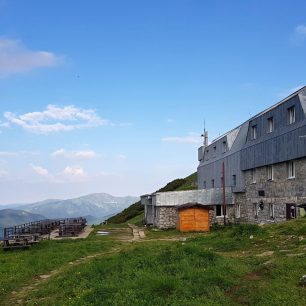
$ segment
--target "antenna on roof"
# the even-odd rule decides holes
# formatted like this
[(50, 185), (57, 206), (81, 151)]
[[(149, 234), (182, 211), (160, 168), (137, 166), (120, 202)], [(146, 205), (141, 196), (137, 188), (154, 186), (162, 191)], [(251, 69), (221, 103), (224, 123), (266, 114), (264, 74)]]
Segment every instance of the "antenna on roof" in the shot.
[(205, 124), (205, 118), (204, 121), (204, 127), (203, 134), (200, 136), (203, 137), (203, 146), (206, 147), (208, 146), (208, 132), (206, 131)]

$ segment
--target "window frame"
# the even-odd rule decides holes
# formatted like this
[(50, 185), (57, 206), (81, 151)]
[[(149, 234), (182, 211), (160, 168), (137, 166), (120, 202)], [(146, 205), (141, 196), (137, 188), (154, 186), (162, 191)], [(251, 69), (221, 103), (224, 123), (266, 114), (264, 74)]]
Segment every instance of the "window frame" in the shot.
[(257, 180), (255, 179), (257, 178), (256, 175), (256, 168), (252, 168), (254, 169), (251, 169), (251, 182), (252, 184), (256, 184)]
[(251, 131), (251, 138), (252, 140), (256, 140), (258, 137), (257, 124), (253, 125), (252, 124)]
[(267, 133), (272, 133), (274, 130), (274, 119), (272, 115), (271, 117), (267, 118)]
[[(295, 179), (296, 175), (296, 171), (295, 162), (293, 161), (288, 161), (287, 165), (287, 169), (288, 179)], [(291, 172), (292, 169), (292, 174)]]
[[(273, 165), (268, 165), (267, 168), (267, 180), (269, 181), (273, 181), (274, 179), (274, 172)], [(271, 178), (270, 176), (271, 173)]]
[(288, 124), (290, 125), (295, 123), (296, 121), (296, 109), (294, 104), (293, 106), (292, 106), (288, 108), (287, 108)]

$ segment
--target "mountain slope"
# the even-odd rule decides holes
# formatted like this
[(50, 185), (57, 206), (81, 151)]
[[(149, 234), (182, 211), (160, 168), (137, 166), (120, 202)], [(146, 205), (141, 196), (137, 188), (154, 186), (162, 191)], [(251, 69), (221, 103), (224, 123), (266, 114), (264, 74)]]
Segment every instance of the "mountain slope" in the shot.
[[(197, 174), (196, 172), (185, 178), (180, 179), (176, 179), (168, 183), (163, 187), (156, 192), (160, 192), (175, 191), (190, 190), (197, 189)], [(122, 211), (116, 215), (108, 219), (107, 220), (108, 223), (112, 223), (116, 224), (123, 223), (143, 213), (144, 209), (143, 205), (138, 201)]]
[(55, 200), (47, 200), (30, 204), (26, 204), (21, 206), (19, 208), (32, 213), (41, 214), (49, 218), (59, 218), (83, 216), (87, 216), (89, 215), (97, 219), (102, 219), (106, 216), (116, 213), (127, 207), (132, 203), (138, 200), (139, 198), (130, 196), (124, 197), (117, 197), (104, 193), (96, 193), (72, 199), (64, 200), (53, 199)]

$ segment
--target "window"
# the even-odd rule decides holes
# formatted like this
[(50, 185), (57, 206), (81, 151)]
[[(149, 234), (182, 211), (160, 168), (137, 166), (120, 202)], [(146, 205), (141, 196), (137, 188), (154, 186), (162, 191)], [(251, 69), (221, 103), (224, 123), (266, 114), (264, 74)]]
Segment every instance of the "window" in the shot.
[(211, 185), (213, 189), (215, 186), (215, 182), (213, 178), (211, 181)]
[(203, 186), (205, 190), (206, 188), (206, 181), (204, 181)]
[(216, 155), (216, 146), (214, 146), (213, 148), (214, 158)]
[(257, 218), (258, 218), (259, 205), (256, 203), (253, 204), (254, 212), (254, 217)]
[(267, 179), (271, 181), (272, 179), (273, 181), (273, 166), (271, 165), (269, 166), (267, 166)]
[(232, 175), (232, 186), (235, 187), (237, 183), (237, 180), (236, 175)]
[(274, 204), (269, 204), (269, 215), (271, 219), (274, 219)]
[(227, 144), (225, 140), (223, 143), (223, 153), (227, 152)]
[(251, 181), (253, 184), (256, 183), (256, 169), (255, 168), (251, 170)]
[(271, 117), (267, 119), (267, 133), (272, 133), (274, 129), (274, 122), (273, 117)]
[(240, 218), (241, 214), (241, 204), (236, 204), (236, 218)]
[(293, 106), (287, 109), (288, 117), (288, 123), (291, 124), (295, 123), (296, 120), (295, 115), (295, 106)]
[(209, 159), (208, 154), (209, 154), (209, 150), (206, 150), (206, 160), (208, 160)]
[(255, 140), (256, 138), (257, 140), (257, 125), (253, 125), (255, 126), (252, 126), (251, 131), (251, 139)]
[(288, 164), (288, 178), (290, 179), (295, 178), (295, 165), (294, 161), (289, 161)]
[(216, 205), (216, 216), (223, 216), (223, 207), (220, 205)]

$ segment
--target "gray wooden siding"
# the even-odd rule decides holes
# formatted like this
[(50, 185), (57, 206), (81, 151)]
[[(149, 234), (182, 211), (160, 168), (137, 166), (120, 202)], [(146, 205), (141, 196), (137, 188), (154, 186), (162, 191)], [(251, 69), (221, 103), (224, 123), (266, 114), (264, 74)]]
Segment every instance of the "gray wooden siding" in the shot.
[[(231, 148), (225, 153), (223, 153), (223, 142), (227, 140), (227, 134), (221, 137), (208, 146), (203, 155), (201, 148), (199, 149), (198, 184), (199, 189), (204, 189), (204, 180), (206, 183), (206, 188), (212, 188), (212, 179), (214, 179), (214, 184), (215, 188), (221, 188), (221, 179), (222, 163), (225, 162), (225, 185), (228, 187), (233, 187), (233, 180), (232, 176), (236, 174), (236, 187), (232, 190), (243, 191), (245, 184), (243, 171), (254, 168), (300, 158), (306, 156), (306, 137), (300, 137), (306, 135), (306, 122), (305, 113), (299, 98), (304, 96), (297, 93), (295, 96), (291, 97), (278, 105), (254, 117), (242, 124)], [(294, 124), (288, 124), (288, 108), (295, 106), (295, 114), (296, 120)], [(272, 133), (267, 133), (267, 123), (269, 117), (273, 117), (274, 129)], [(257, 139), (251, 140), (251, 127), (257, 124)]]

